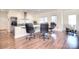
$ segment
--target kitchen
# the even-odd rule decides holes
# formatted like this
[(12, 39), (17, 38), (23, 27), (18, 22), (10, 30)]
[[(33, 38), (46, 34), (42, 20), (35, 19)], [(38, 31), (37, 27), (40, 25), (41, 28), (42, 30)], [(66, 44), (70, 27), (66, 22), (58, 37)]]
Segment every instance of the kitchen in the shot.
[[(4, 41), (6, 41), (7, 40), (8, 41), (8, 38), (7, 37), (9, 37), (9, 40), (11, 40), (12, 39), (14, 42), (17, 42), (16, 44), (13, 44), (16, 45), (17, 47), (14, 48), (22, 48), (23, 47), (23, 44), (18, 46), (18, 47), (17, 44), (21, 44), (19, 43), (19, 40), (22, 40), (22, 41), (20, 41), (22, 44), (23, 42), (27, 42), (28, 40), (26, 40), (26, 37), (27, 37), (28, 33), (26, 31), (27, 28), (25, 28), (25, 24), (29, 22), (29, 23), (32, 23), (34, 27), (35, 30), (35, 33), (40, 32), (40, 24), (41, 22), (47, 22), (49, 25), (51, 22), (55, 22), (56, 23), (56, 27), (53, 29), (55, 32), (52, 32), (48, 34), (53, 34), (51, 35), (51, 40), (48, 40), (47, 43), (45, 43), (45, 46), (48, 43), (48, 46), (50, 46), (49, 48), (62, 48), (62, 46), (65, 46), (65, 44), (62, 43), (65, 41), (64, 37), (66, 37), (66, 35), (63, 34), (66, 34), (64, 32), (66, 27), (65, 25), (73, 25), (73, 23), (70, 22), (68, 20), (70, 19), (71, 20), (72, 19), (73, 20), (73, 18), (67, 18), (69, 15), (70, 17), (73, 16), (73, 14), (75, 14), (75, 16), (77, 15), (78, 16), (78, 12), (79, 12), (79, 10), (62, 10), (62, 9), (49, 9), (49, 10), (47, 9), (45, 10), (45, 9), (41, 10), (38, 9), (38, 10), (35, 10), (35, 9), (32, 10), (32, 9), (30, 9), (28, 10), (27, 8), (25, 11), (24, 9), (20, 9), (18, 10), (18, 9), (13, 10), (13, 9), (11, 10), (10, 8), (8, 11), (7, 9), (2, 9), (0, 10), (0, 20), (2, 21), (0, 22), (0, 32), (2, 32), (1, 35), (2, 35), (2, 40), (4, 44), (3, 45), (6, 46), (8, 44), (8, 42), (5, 43)], [(42, 45), (44, 42), (46, 42), (46, 41), (43, 41), (41, 42), (40, 38), (37, 38), (35, 40), (29, 40), (29, 42), (28, 42), (30, 45), (29, 47), (27, 43), (25, 43), (28, 47), (25, 46), (24, 48), (31, 48), (32, 46), (31, 44), (32, 43), (32, 41), (39, 41), (37, 43), (34, 43), (34, 44), (38, 44), (36, 47), (35, 47), (35, 45), (33, 46), (33, 48), (42, 48), (43, 45)], [(74, 24), (76, 24), (76, 29), (78, 31), (79, 29), (78, 29), (79, 28), (78, 25), (79, 25), (78, 21), (79, 21), (77, 16), (77, 18), (75, 17), (75, 19), (74, 19), (75, 21), (74, 21)], [(52, 43), (53, 41), (51, 41), (51, 40), (55, 40), (54, 44), (55, 44), (55, 47), (51, 47), (53, 45), (53, 43)], [(69, 42), (70, 42), (72, 43), (70, 39), (72, 36), (71, 37), (69, 36), (70, 37), (69, 39)], [(75, 39), (73, 38), (75, 42), (79, 42), (77, 40), (75, 41)], [(2, 31), (5, 31), (5, 33), (3, 33)], [(56, 44), (57, 42), (59, 42), (59, 44)], [(39, 47), (40, 44), (42, 45), (42, 46)], [(43, 48), (47, 48), (47, 47), (43, 47)], [(72, 33), (69, 33), (69, 34), (72, 34)], [(77, 45), (74, 45), (74, 46), (77, 46)], [(72, 14), (71, 16), (70, 14)], [(60, 42), (58, 40), (60, 40)], [(50, 43), (48, 43), (50, 41)], [(76, 44), (76, 43), (74, 43), (74, 44)], [(67, 48), (66, 46), (65, 48)], [(50, 26), (48, 28), (49, 28)], [(46, 34), (47, 35), (47, 33)], [(9, 34), (11, 34), (9, 35)], [(14, 36), (12, 37), (12, 36)], [(23, 38), (25, 38), (23, 39)], [(42, 39), (42, 40), (44, 40)], [(11, 45), (9, 44), (9, 45)], [(51, 44), (49, 45), (49, 44)], [(68, 19), (68, 20), (67, 19)], [(68, 26), (69, 27), (69, 26)], [(51, 28), (50, 28), (51, 29)], [(71, 29), (72, 30), (72, 29)], [(60, 35), (61, 34), (61, 35)], [(7, 35), (8, 35), (8, 36)], [(12, 36), (11, 36), (12, 35)], [(74, 37), (74, 36), (73, 36)], [(18, 42), (17, 42), (18, 41)], [(23, 41), (23, 42), (22, 41)], [(30, 42), (31, 42), (31, 43)], [(6, 44), (7, 43), (7, 44)], [(40, 43), (40, 44), (39, 44)], [(4, 44), (5, 44), (5, 45)], [(67, 46), (67, 45), (66, 45)], [(3, 46), (2, 46), (3, 47)], [(22, 47), (21, 46), (22, 46)], [(31, 46), (31, 47), (30, 46)], [(64, 48), (64, 47), (63, 48)]]

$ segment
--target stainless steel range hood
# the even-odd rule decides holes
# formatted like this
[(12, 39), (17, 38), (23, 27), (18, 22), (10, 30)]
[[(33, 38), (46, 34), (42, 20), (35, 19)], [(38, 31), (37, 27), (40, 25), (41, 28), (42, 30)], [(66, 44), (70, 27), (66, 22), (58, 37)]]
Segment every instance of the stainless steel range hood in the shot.
[(25, 20), (27, 16), (27, 12), (24, 12), (24, 18)]

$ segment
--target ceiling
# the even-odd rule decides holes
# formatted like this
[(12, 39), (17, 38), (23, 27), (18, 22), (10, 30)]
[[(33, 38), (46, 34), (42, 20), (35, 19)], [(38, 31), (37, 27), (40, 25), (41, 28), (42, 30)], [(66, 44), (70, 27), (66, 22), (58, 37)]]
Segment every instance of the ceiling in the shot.
[(73, 11), (71, 10), (75, 11), (79, 11), (79, 9), (0, 9), (0, 11), (17, 11), (24, 12), (37, 13), (43, 13), (47, 12), (58, 11), (62, 10), (67, 11)]
[(29, 12), (34, 12), (39, 13), (44, 12), (55, 11), (58, 9), (0, 9), (0, 11), (14, 11), (12, 10), (17, 11)]

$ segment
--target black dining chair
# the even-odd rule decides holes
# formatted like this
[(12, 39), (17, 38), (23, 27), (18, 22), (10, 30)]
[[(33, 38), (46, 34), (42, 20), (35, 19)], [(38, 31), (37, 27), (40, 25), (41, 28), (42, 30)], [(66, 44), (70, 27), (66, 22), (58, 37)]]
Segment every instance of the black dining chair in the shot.
[(40, 31), (41, 35), (44, 40), (47, 38), (49, 38), (48, 35), (48, 27), (49, 27), (48, 23), (41, 23), (40, 26)]
[(35, 38), (35, 31), (32, 23), (26, 23), (25, 25), (27, 35), (28, 34), (26, 38), (27, 40), (27, 37), (30, 41), (31, 38)]
[(50, 24), (50, 28), (49, 28), (52, 33), (54, 31), (52, 30), (56, 27), (56, 23), (52, 22)]

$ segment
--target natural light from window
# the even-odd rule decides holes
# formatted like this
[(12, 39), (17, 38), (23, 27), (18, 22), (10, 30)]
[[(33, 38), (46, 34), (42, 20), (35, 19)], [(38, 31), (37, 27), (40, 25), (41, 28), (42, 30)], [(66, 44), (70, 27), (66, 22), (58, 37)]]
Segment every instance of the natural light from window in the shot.
[(57, 16), (53, 16), (50, 18), (52, 18), (51, 22), (53, 22), (57, 23)]
[(48, 22), (47, 19), (47, 17), (41, 17), (40, 19), (40, 23), (44, 23)]
[(68, 21), (69, 25), (74, 26), (76, 26), (76, 15), (69, 15), (68, 17)]

